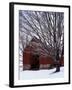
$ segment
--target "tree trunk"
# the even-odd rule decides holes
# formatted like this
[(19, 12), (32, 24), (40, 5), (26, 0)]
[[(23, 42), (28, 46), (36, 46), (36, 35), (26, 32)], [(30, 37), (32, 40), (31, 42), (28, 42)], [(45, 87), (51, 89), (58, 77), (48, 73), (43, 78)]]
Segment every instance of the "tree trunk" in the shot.
[(57, 49), (56, 60), (56, 72), (59, 72), (60, 70), (60, 66), (59, 55), (59, 49)]
[(57, 62), (56, 67), (56, 72), (59, 72), (60, 70), (60, 66), (59, 62)]

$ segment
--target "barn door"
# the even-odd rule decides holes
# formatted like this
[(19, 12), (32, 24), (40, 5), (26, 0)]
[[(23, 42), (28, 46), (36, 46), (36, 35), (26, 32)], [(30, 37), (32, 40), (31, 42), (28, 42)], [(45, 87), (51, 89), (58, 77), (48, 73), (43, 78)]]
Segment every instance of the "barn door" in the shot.
[(36, 55), (32, 55), (31, 62), (31, 69), (34, 70), (38, 70), (39, 68), (39, 55), (35, 54)]

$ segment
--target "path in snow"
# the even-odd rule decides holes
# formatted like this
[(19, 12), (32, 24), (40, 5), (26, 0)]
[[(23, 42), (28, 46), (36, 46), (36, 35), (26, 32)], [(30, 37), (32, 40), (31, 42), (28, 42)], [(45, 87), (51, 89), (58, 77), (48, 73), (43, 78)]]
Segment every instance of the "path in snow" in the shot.
[(38, 70), (34, 71), (33, 69), (33, 71), (31, 70), (21, 71), (20, 74), (20, 80), (29, 80), (36, 79), (40, 79), (53, 78), (63, 78), (64, 76), (64, 67), (62, 67), (61, 66), (60, 71), (61, 72), (53, 73), (56, 69), (44, 70)]

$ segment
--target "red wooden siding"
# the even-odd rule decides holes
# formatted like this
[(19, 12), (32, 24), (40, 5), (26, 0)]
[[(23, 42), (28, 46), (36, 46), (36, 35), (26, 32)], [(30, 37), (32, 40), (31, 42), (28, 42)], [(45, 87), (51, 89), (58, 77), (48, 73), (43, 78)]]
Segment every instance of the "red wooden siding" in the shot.
[(60, 60), (60, 65), (64, 66), (64, 58), (63, 56)]
[(23, 56), (23, 64), (30, 64), (30, 60), (31, 56), (30, 51), (29, 53), (25, 52)]
[(52, 59), (50, 57), (46, 57), (40, 56), (39, 60), (40, 64), (53, 64), (54, 63)]

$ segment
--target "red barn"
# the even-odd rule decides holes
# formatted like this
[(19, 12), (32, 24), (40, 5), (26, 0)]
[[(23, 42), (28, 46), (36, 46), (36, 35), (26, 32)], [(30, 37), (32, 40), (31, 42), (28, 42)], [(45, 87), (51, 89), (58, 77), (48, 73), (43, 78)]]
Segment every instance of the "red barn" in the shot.
[[(35, 69), (33, 70), (42, 69), (47, 69), (51, 67), (53, 64), (54, 66), (54, 61), (50, 56), (46, 55), (38, 54), (41, 53), (45, 54), (44, 50), (42, 50), (41, 44), (39, 40), (40, 39), (38, 39), (35, 37), (34, 37), (29, 44), (29, 46), (28, 44), (24, 50), (23, 55), (23, 70), (28, 70), (33, 69), (31, 70)], [(61, 58), (60, 63), (60, 65), (64, 65), (64, 60), (65, 59)]]

